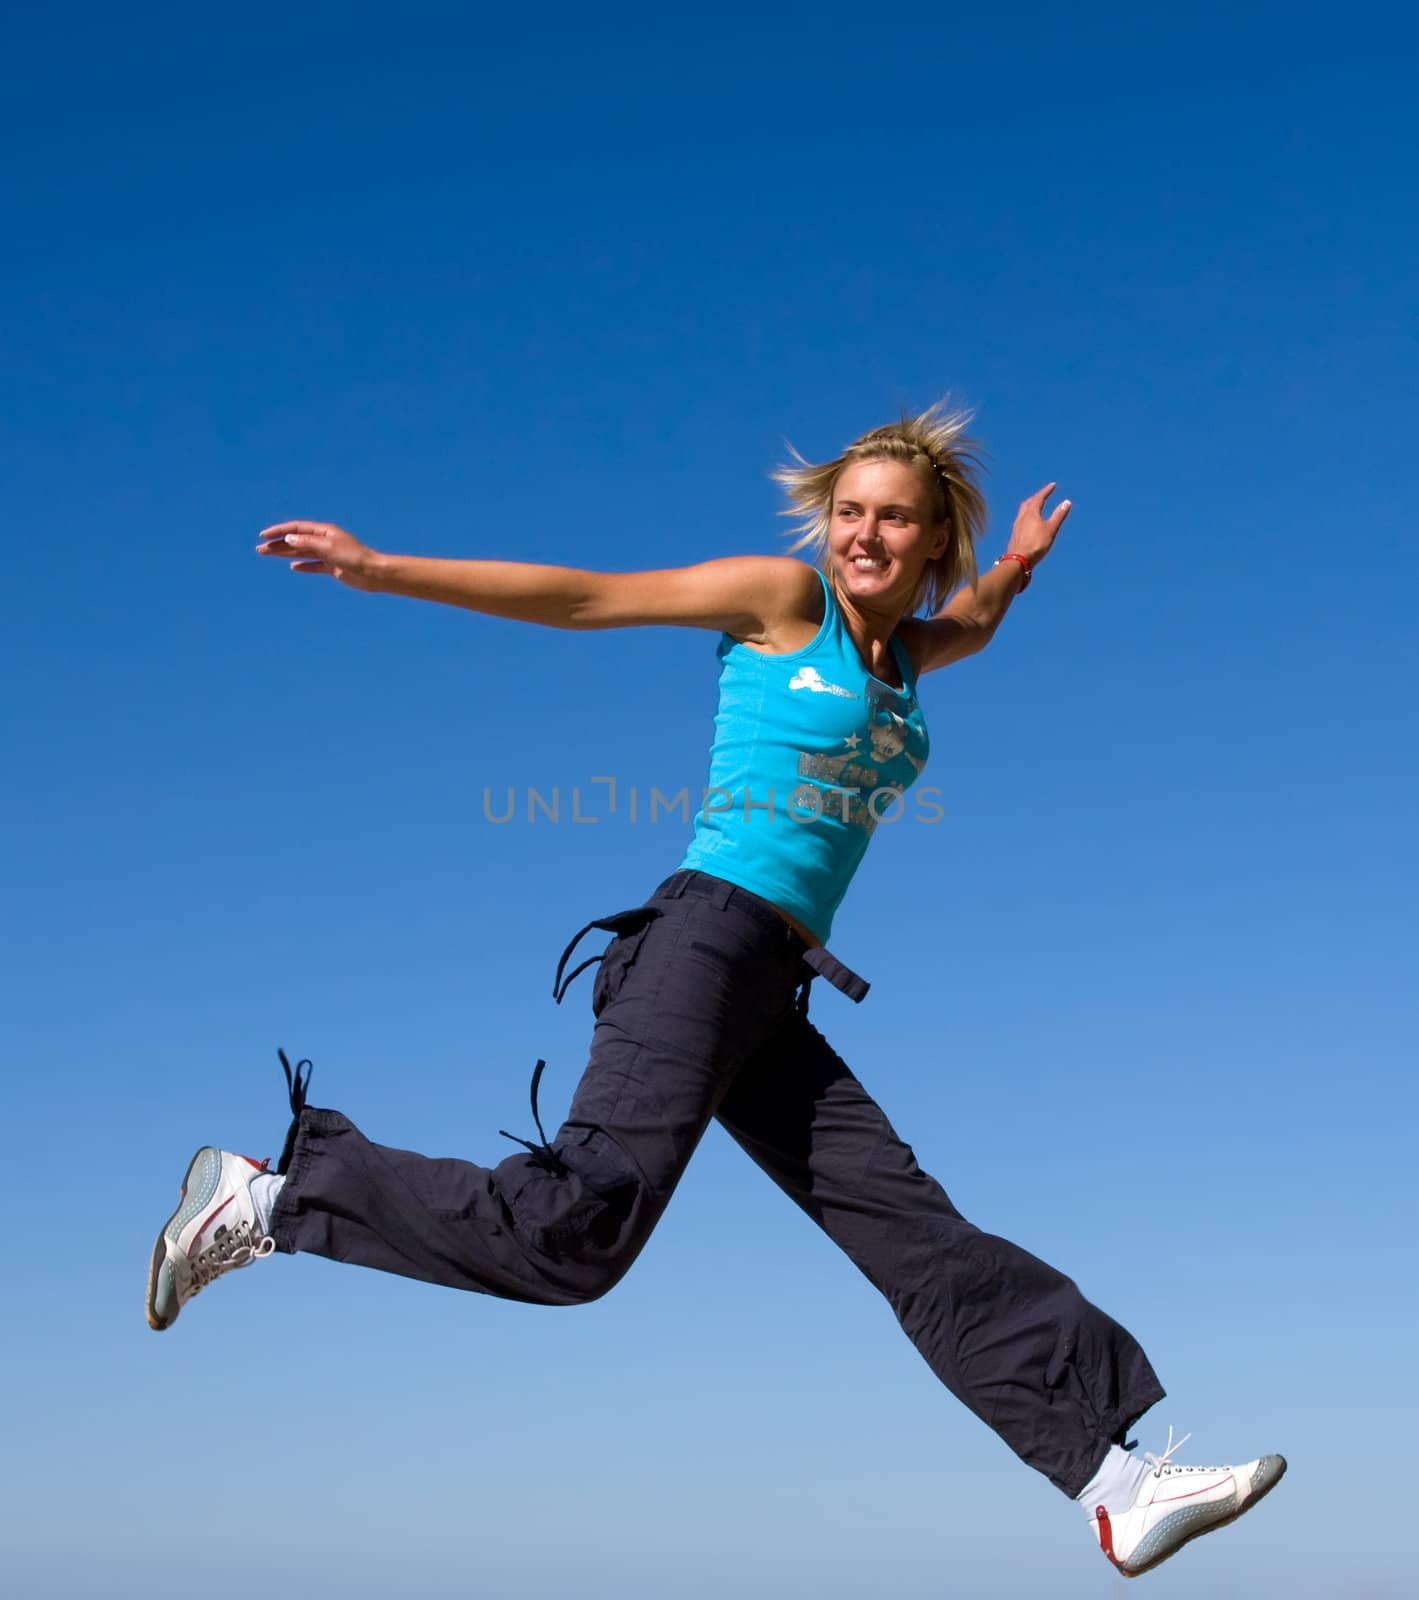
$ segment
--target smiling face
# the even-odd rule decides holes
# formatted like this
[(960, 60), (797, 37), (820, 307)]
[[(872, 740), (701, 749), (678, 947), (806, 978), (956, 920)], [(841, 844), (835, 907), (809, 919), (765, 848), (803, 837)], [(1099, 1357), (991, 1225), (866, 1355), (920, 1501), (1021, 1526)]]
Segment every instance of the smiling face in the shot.
[(949, 533), (945, 522), (938, 519), (937, 491), (924, 464), (880, 459), (852, 462), (836, 478), (828, 536), (828, 559), (839, 596), (857, 602), (859, 610), (904, 615), (912, 610), (927, 563), (944, 553)]

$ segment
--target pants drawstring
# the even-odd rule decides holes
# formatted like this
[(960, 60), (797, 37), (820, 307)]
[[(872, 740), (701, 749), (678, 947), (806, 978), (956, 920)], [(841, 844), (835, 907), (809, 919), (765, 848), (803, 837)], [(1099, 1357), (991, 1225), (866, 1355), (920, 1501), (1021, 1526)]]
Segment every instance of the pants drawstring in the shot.
[(278, 1054), (285, 1075), (292, 1118), (276, 1169), (277, 1175), (283, 1175), (287, 1172), (293, 1155), (301, 1114), (306, 1105), (308, 1087), (313, 1071), (313, 1063), (307, 1058), (300, 1059), (293, 1070), (284, 1049), (278, 1048)]
[(577, 944), (593, 929), (601, 929), (618, 937), (648, 922), (661, 914), (658, 908), (643, 906), (591, 921), (577, 933), (563, 952), (558, 964), (554, 978), (553, 997), (555, 1002), (560, 1004), (571, 984), (583, 971), (604, 959), (605, 951), (587, 958), (563, 978), (566, 966)]
[(547, 1062), (539, 1058), (535, 1066), (531, 1082), (530, 1096), (533, 1119), (541, 1140), (540, 1146), (504, 1130), (499, 1130), (499, 1135), (525, 1147), (539, 1165), (559, 1175), (564, 1175), (566, 1169), (548, 1140), (541, 1122), (538, 1106), (538, 1089)]

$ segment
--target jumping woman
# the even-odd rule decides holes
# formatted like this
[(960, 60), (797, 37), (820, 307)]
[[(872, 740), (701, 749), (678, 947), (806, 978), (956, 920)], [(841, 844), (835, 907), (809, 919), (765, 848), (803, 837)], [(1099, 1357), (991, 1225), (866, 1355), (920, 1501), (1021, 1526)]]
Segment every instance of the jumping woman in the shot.
[(607, 1293), (632, 1265), (713, 1117), (875, 1284), (936, 1376), (1024, 1460), (1082, 1506), (1095, 1540), (1121, 1573), (1136, 1576), (1255, 1505), (1286, 1471), (1278, 1454), (1234, 1466), (1186, 1467), (1171, 1460), (1178, 1446), (1136, 1458), (1127, 1430), (1164, 1392), (1140, 1345), (1053, 1267), (965, 1221), (807, 1015), (815, 976), (860, 1002), (869, 986), (827, 951), (833, 920), (875, 827), (921, 773), (929, 748), (917, 680), (983, 649), (1052, 546), (1070, 510), (1067, 499), (1046, 515), (1051, 483), (1021, 504), (1005, 554), (978, 576), (974, 548), (987, 518), (966, 417), (938, 407), (866, 433), (822, 466), (801, 459), (778, 471), (810, 559), (745, 555), (672, 570), (617, 574), (511, 562), (430, 559), (381, 553), (329, 523), (287, 522), (264, 530), (257, 551), (358, 590), (438, 601), (498, 617), (572, 630), (675, 624), (718, 632), (719, 704), (706, 793), (684, 859), (644, 904), (589, 924), (610, 934), (590, 996), (596, 1023), (586, 1069), (557, 1135), (489, 1167), (377, 1146), (340, 1113), (307, 1106), (300, 1066), (290, 1082), (294, 1121), (276, 1172), (213, 1146), (198, 1150), (152, 1255), (146, 1309), (153, 1329), (170, 1328), (184, 1303), (219, 1275), (277, 1252), (306, 1252), (448, 1286), (536, 1304), (579, 1305)]

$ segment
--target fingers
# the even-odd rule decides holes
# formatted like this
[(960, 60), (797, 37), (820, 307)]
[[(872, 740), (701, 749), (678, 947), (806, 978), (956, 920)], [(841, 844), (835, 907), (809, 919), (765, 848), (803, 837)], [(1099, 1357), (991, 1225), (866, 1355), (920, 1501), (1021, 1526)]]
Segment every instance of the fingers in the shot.
[(270, 526), (262, 530), (258, 536), (261, 541), (281, 537), (290, 533), (299, 534), (327, 534), (336, 531), (334, 525), (325, 523), (300, 520), (293, 520)]
[(1069, 500), (1063, 500), (1047, 520), (1045, 516), (1044, 504), (1057, 487), (1057, 482), (1051, 481), (1022, 502), (1020, 508), (1021, 515), (1032, 514), (1057, 528), (1067, 516), (1072, 504)]
[(334, 536), (339, 530), (332, 525), (300, 521), (278, 524), (262, 530), (256, 547), (258, 554), (291, 560), (291, 571), (317, 575), (335, 575), (336, 567), (327, 559)]
[(1033, 562), (1037, 562), (1047, 555), (1058, 533), (1072, 510), (1072, 502), (1067, 499), (1061, 500), (1047, 517), (1044, 510), (1045, 503), (1058, 486), (1052, 480), (1022, 502), (1012, 532), (1010, 548), (1026, 556)]
[(288, 556), (295, 552), (322, 549), (339, 530), (334, 525), (301, 521), (273, 525), (258, 534), (257, 553), (265, 555)]
[(1021, 502), (1020, 511), (1032, 511), (1043, 519), (1043, 509), (1044, 503), (1057, 486), (1056, 482), (1050, 482)]

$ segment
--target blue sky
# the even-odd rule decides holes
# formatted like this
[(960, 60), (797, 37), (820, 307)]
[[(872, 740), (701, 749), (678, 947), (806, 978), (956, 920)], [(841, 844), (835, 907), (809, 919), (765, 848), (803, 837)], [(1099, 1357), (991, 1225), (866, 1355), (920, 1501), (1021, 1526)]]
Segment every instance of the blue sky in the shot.
[(816, 7), (497, 12), (459, 5), (247, 7), (221, 21), (171, 5), (10, 18), (0, 106), (8, 163), (0, 493), (6, 531), (5, 1037), (10, 1313), (0, 1338), (9, 1384), (0, 1553), (25, 1596), (180, 1596), (235, 1597), (260, 1581), (318, 1596), (1086, 1596), (1116, 1588), (1074, 1510), (940, 1389), (867, 1285), (715, 1130), (634, 1272), (606, 1301), (568, 1313), (499, 1304), (303, 1258), (274, 1260), (211, 1290), (160, 1340), (139, 1309), (149, 1247), (197, 1143), (275, 1154), (286, 1124), (275, 1046), (316, 1058), (315, 1094), (384, 1142), (496, 1161), (541, 1054), (547, 1120), (564, 1110), (589, 1038), (588, 984), (552, 1006), (555, 956), (583, 922), (643, 899), (685, 846), (674, 823), (488, 824), (483, 787), (699, 784), (714, 710), (714, 636), (675, 630), (560, 635), (294, 577), (251, 553), (257, 530), (289, 515), (337, 520), (384, 549), (628, 569), (782, 548), (771, 469), (791, 442), (812, 458), (947, 390), (974, 407), (991, 456), (992, 561), (1021, 496), (1053, 477), (1076, 510), (989, 651), (923, 684), (946, 821), (880, 830), (832, 942), (875, 986), (861, 1009), (824, 990), (814, 1015), (968, 1217), (1055, 1262), (1139, 1335), (1171, 1393), (1141, 1427), (1155, 1449), (1171, 1421), (1207, 1460), (1284, 1450), (1293, 1473), (1265, 1510), (1148, 1579), (1151, 1595), (1403, 1595), (1417, 1580), (1404, 1489), (1412, 1428), (1416, 563), (1409, 474), (1416, 407), (1410, 21), (1392, 10), (1011, 8), (988, 17)]

